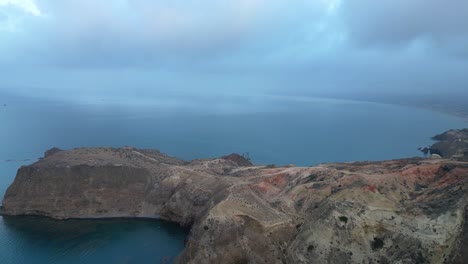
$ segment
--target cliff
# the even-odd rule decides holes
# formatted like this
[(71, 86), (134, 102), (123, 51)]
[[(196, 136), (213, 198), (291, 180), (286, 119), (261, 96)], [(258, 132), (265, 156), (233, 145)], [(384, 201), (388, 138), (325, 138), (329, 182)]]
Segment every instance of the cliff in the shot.
[(182, 161), (153, 150), (142, 150), (126, 147), (122, 148), (87, 148), (49, 152), (46, 157), (34, 164), (20, 168), (14, 182), (8, 189), (3, 201), (2, 213), (9, 215), (42, 215), (60, 219), (75, 218), (132, 217), (152, 217), (176, 222), (191, 228), (185, 249), (177, 259), (178, 263), (414, 263), (461, 263), (468, 258), (468, 202), (467, 195), (468, 163), (450, 159), (410, 159), (387, 161), (326, 164), (313, 167), (286, 167), (274, 168), (251, 165), (248, 160), (234, 154), (218, 159), (195, 160), (190, 162)]

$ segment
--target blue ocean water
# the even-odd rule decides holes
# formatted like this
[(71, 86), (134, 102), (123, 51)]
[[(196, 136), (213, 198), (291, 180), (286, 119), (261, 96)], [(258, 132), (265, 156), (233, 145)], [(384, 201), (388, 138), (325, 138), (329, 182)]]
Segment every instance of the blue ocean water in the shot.
[[(234, 152), (243, 153), (248, 152), (255, 163), (266, 164), (282, 164), (311, 165), (325, 162), (394, 159), (421, 155), (416, 148), (431, 144), (430, 137), (451, 128), (461, 128), (467, 126), (463, 120), (450, 116), (421, 109), (373, 103), (323, 99), (279, 97), (245, 97), (234, 100), (209, 100), (185, 98), (184, 104), (179, 103), (173, 104), (163, 99), (156, 102), (132, 102), (128, 100), (83, 102), (76, 103), (3, 96), (0, 101), (0, 193), (1, 197), (13, 180), (18, 167), (34, 162), (48, 149), (55, 146), (65, 149), (87, 146), (110, 146), (117, 147), (129, 145), (141, 148), (155, 148), (174, 156), (187, 160), (205, 157), (216, 157)], [(2, 217), (0, 221), (0, 263), (161, 263), (168, 261), (182, 250), (186, 233), (175, 225), (153, 220), (74, 220), (59, 222), (44, 218), (30, 217)]]

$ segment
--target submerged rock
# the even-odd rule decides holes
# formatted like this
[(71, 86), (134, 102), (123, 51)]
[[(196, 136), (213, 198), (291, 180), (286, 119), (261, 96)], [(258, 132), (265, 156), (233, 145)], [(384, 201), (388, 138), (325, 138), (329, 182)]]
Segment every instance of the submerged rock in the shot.
[(153, 150), (143, 150), (128, 147), (124, 148), (84, 148), (57, 152), (31, 165), (20, 168), (14, 182), (8, 189), (3, 201), (3, 215), (43, 215), (59, 219), (77, 218), (138, 217), (162, 218), (191, 228), (185, 249), (177, 259), (177, 263), (463, 263), (467, 253), (467, 195), (468, 163), (445, 159), (408, 159), (378, 162), (337, 163), (308, 167), (276, 167), (254, 166), (236, 156), (185, 162)]

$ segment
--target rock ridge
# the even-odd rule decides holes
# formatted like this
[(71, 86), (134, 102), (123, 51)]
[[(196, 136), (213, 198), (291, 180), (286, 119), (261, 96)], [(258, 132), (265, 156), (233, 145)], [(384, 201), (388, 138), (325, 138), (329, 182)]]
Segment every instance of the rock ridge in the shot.
[(467, 255), (467, 194), (468, 162), (452, 159), (427, 159), (419, 158), (374, 162), (332, 163), (309, 167), (277, 167), (252, 165), (245, 157), (235, 154), (220, 158), (185, 161), (163, 154), (155, 150), (142, 150), (130, 147), (118, 148), (83, 148), (53, 151), (34, 164), (20, 168), (12, 185), (8, 189), (3, 200), (2, 215), (42, 215), (58, 219), (79, 218), (139, 217), (161, 218), (191, 228), (185, 249), (177, 259), (177, 263), (462, 263)]

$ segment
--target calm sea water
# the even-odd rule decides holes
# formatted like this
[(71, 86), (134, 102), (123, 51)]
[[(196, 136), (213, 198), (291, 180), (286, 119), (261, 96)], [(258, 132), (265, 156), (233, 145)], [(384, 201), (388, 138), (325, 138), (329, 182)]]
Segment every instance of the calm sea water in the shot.
[[(195, 102), (186, 98), (184, 104), (167, 101), (134, 103), (124, 100), (110, 102), (102, 101), (76, 104), (8, 97), (2, 97), (0, 103), (0, 196), (13, 180), (18, 167), (36, 161), (44, 151), (54, 146), (66, 149), (87, 146), (110, 146), (117, 147), (129, 145), (141, 148), (156, 148), (166, 153), (185, 159), (220, 156), (234, 152), (242, 153), (248, 152), (255, 163), (311, 165), (324, 162), (393, 159), (420, 155), (416, 148), (431, 144), (430, 137), (451, 128), (461, 128), (466, 126), (466, 122), (454, 117), (419, 109), (380, 104), (335, 100), (300, 98), (262, 97), (246, 97), (228, 101), (199, 99)], [(151, 220), (72, 220), (60, 222), (37, 217), (2, 217), (0, 221), (0, 263), (162, 263), (178, 254), (183, 248), (185, 232), (173, 224)]]

